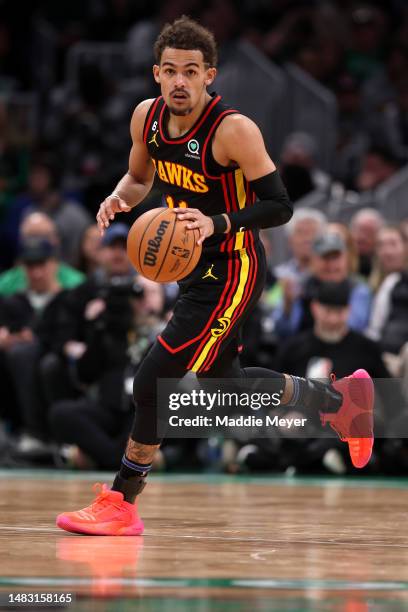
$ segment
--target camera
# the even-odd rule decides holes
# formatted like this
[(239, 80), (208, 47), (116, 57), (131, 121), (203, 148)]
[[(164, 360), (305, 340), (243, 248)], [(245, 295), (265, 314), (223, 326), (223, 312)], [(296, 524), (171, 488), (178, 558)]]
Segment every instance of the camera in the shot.
[(144, 297), (144, 287), (139, 283), (135, 277), (131, 276), (113, 276), (105, 284), (101, 286), (100, 293), (100, 297), (104, 299), (108, 304), (111, 299), (123, 298), (128, 299), (128, 298), (141, 299)]
[(144, 298), (144, 289), (134, 276), (113, 276), (106, 282), (100, 286), (98, 297), (102, 298), (106, 304), (106, 308), (100, 317), (99, 326), (117, 332), (128, 330), (132, 326), (133, 316), (131, 301), (135, 299), (140, 300)]

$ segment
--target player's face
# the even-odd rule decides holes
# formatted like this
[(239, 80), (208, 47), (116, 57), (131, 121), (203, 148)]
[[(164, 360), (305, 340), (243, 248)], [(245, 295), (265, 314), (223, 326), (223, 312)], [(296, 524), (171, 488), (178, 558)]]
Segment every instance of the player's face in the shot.
[(178, 116), (185, 116), (190, 114), (202, 100), (206, 93), (206, 89), (214, 80), (216, 73), (216, 68), (210, 68), (204, 63), (203, 54), (198, 50), (188, 50), (165, 48), (162, 54), (160, 64), (153, 67), (155, 81), (160, 84), (162, 96), (171, 113)]

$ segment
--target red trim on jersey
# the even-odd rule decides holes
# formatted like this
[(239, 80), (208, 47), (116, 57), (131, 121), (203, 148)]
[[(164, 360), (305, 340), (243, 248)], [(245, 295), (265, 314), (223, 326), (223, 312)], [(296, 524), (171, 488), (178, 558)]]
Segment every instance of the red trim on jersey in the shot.
[[(228, 278), (223, 292), (222, 297), (213, 313), (213, 314), (206, 327), (206, 330), (220, 311), (225, 310), (236, 287), (239, 276), (234, 269), (232, 271), (232, 264), (236, 269), (236, 264), (239, 263), (238, 260), (232, 258), (228, 260)], [(202, 341), (196, 350), (192, 358), (186, 368), (190, 369), (196, 360), (211, 336), (210, 330), (204, 337)]]
[[(233, 259), (228, 259), (228, 280), (225, 286), (223, 294), (223, 298), (225, 298), (221, 304), (221, 299), (214, 313), (212, 320), (214, 320), (215, 316), (219, 314), (221, 311), (226, 309), (231, 297), (231, 296), (235, 289), (236, 285), (237, 275), (235, 269), (239, 264), (237, 260)], [(204, 337), (202, 341), (198, 347), (192, 358), (186, 368), (191, 368), (211, 336), (211, 332), (208, 332)], [(207, 331), (209, 326), (207, 325)]]
[(208, 355), (206, 361), (202, 364), (201, 371), (207, 371), (210, 369), (218, 355), (221, 346), (232, 330), (236, 321), (238, 316), (240, 315), (250, 296), (253, 288), (254, 269), (252, 253), (249, 253), (249, 273), (247, 281), (241, 301), (233, 315), (228, 329), (224, 335), (220, 338), (220, 342), (214, 345)]
[[(234, 114), (238, 112), (234, 109), (229, 109), (222, 112), (216, 119), (214, 123), (210, 129), (208, 134), (204, 142), (201, 160), (203, 172), (206, 177), (214, 180), (218, 180), (224, 175), (216, 176), (212, 176), (207, 172), (205, 164), (206, 152), (209, 141), (213, 134), (213, 133), (221, 121), (226, 115), (230, 114)], [(227, 166), (226, 168), (227, 172), (228, 170)]]
[[(234, 297), (238, 286), (240, 281), (240, 276), (242, 264), (242, 260), (236, 256), (235, 260), (236, 264), (236, 271), (234, 275), (234, 283), (232, 287), (225, 305), (222, 310), (225, 311), (233, 302)], [(208, 361), (218, 345), (221, 344), (224, 336), (221, 336), (217, 342), (212, 346), (208, 353), (205, 360), (197, 371), (200, 372), (205, 371)], [(210, 337), (208, 335), (207, 341)]]
[(255, 247), (254, 238), (253, 232), (251, 230), (248, 234), (248, 240), (250, 243), (248, 247), (248, 253), (253, 262), (252, 271), (252, 275), (249, 282), (250, 287), (249, 288), (246, 299), (242, 301), (237, 310), (234, 314), (232, 322), (236, 321), (236, 318), (241, 316), (246, 307), (249, 300), (252, 295), (254, 288), (258, 270), (258, 259)]
[(144, 129), (143, 136), (143, 140), (146, 145), (148, 131), (149, 131), (152, 120), (158, 104), (159, 102), (162, 98), (162, 96), (159, 96), (152, 104), (150, 108), (149, 109), (147, 116), (147, 121)]
[[(226, 175), (222, 174), (220, 178), (221, 180), (224, 196), (224, 202), (226, 206), (226, 211), (227, 213), (231, 211), (231, 207), (229, 199), (227, 186), (226, 181)], [(220, 248), (220, 252), (225, 252), (228, 242), (232, 239), (230, 235), (229, 237), (227, 233), (225, 240), (221, 243)]]
[(176, 350), (178, 349), (172, 349), (162, 337), (163, 336), (159, 335), (158, 334), (157, 339), (164, 347), (167, 350), (171, 353), (173, 354), (178, 351)]
[(249, 279), (248, 288), (242, 300), (232, 318), (231, 323), (227, 331), (221, 338), (221, 342), (217, 346), (211, 358), (210, 354), (201, 369), (203, 371), (208, 371), (211, 367), (218, 355), (221, 345), (231, 332), (237, 319), (242, 315), (251, 297), (253, 292), (258, 269), (258, 262), (254, 244), (253, 235), (251, 231), (251, 245), (248, 252), (253, 265), (249, 265), (252, 269), (252, 273)]
[(231, 210), (230, 200), (229, 199), (227, 186), (226, 179), (226, 175), (224, 174), (220, 177), (221, 179), (224, 196), (224, 200), (227, 208), (226, 212), (230, 212)]
[(239, 205), (238, 205), (236, 192), (235, 179), (231, 173), (232, 172), (228, 173), (228, 180), (231, 197), (232, 202), (233, 206), (233, 211), (238, 211), (239, 209)]
[(181, 138), (177, 139), (167, 139), (164, 134), (163, 125), (163, 117), (166, 106), (166, 104), (164, 104), (161, 110), (159, 118), (159, 124), (160, 134), (163, 141), (167, 144), (182, 144), (188, 142), (195, 134), (202, 125), (215, 105), (221, 100), (221, 96), (215, 97), (208, 106), (196, 125), (192, 127), (191, 131), (188, 131), (186, 135)]

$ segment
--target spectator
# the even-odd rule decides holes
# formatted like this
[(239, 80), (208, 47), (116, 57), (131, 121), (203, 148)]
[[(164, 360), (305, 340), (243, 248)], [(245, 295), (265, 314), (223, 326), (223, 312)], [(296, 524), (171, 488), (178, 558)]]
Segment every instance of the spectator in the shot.
[(19, 446), (20, 451), (44, 450), (44, 443), (47, 439), (46, 406), (40, 376), (42, 358), (58, 344), (58, 339), (61, 331), (58, 314), (66, 295), (66, 291), (62, 290), (57, 277), (57, 263), (55, 246), (45, 239), (31, 238), (22, 242), (20, 257), (27, 279), (27, 286), (25, 290), (4, 298), (1, 327), (0, 347), (17, 395), (20, 419), (22, 423), (22, 436)]
[(385, 148), (376, 146), (371, 146), (365, 153), (362, 158), (360, 171), (356, 178), (356, 189), (360, 192), (373, 192), (376, 188), (394, 175), (398, 171), (401, 166), (401, 160), (396, 157), (392, 152)]
[(284, 279), (291, 276), (296, 282), (300, 282), (304, 281), (310, 270), (310, 266), (312, 258), (312, 246), (316, 237), (324, 232), (327, 221), (325, 215), (321, 212), (316, 210), (304, 208), (297, 208), (294, 213), (292, 218), (285, 228), (288, 238), (289, 247), (292, 253), (292, 258), (288, 261), (275, 267), (275, 274), (278, 279)]
[(330, 186), (330, 177), (318, 167), (316, 162), (317, 146), (316, 142), (312, 136), (304, 132), (293, 132), (288, 136), (283, 145), (281, 156), (280, 173), (290, 196), (291, 200), (295, 201), (301, 198), (314, 189), (328, 190)]
[(397, 227), (387, 227), (382, 229), (379, 235), (379, 255), (383, 272), (388, 271), (375, 297), (370, 323), (367, 333), (369, 337), (380, 342), (383, 351), (394, 354), (398, 354), (408, 340), (408, 277), (407, 254), (407, 241), (402, 231)]
[(293, 372), (296, 376), (329, 377), (331, 372), (335, 372), (337, 378), (341, 378), (360, 368), (366, 369), (372, 377), (382, 378), (390, 376), (382, 360), (379, 346), (373, 341), (368, 339), (360, 333), (350, 329), (348, 322), (350, 317), (350, 303), (352, 284), (346, 280), (341, 282), (324, 282), (320, 284), (310, 305), (311, 312), (313, 319), (313, 327), (292, 337), (285, 343), (278, 356), (278, 361), (282, 371)]
[(351, 329), (362, 332), (367, 327), (371, 305), (371, 292), (367, 286), (353, 278), (350, 274), (348, 257), (345, 243), (338, 234), (326, 233), (316, 239), (313, 245), (313, 255), (311, 265), (311, 275), (304, 284), (299, 293), (289, 292), (284, 293), (283, 300), (273, 314), (275, 321), (275, 330), (279, 337), (283, 338), (312, 327), (313, 323), (310, 311), (310, 304), (321, 282), (341, 282), (350, 278), (352, 284), (348, 324)]
[(341, 223), (336, 222), (332, 222), (328, 224), (327, 229), (329, 233), (337, 233), (342, 239), (345, 243), (348, 255), (348, 269), (352, 275), (357, 275), (359, 268), (359, 260), (355, 243), (349, 227)]
[(34, 212), (41, 212), (46, 214), (54, 220), (60, 239), (60, 256), (66, 262), (75, 266), (78, 262), (80, 238), (83, 232), (91, 222), (90, 214), (77, 202), (66, 198), (60, 191), (58, 174), (54, 166), (46, 161), (37, 161), (31, 167), (28, 181), (29, 185), (28, 192), (16, 198), (14, 205), (24, 215)]
[(44, 385), (49, 403), (53, 403), (64, 398), (75, 398), (78, 394), (78, 386), (76, 378), (76, 364), (87, 349), (87, 341), (90, 329), (94, 328), (94, 320), (105, 311), (115, 309), (117, 300), (123, 292), (130, 291), (135, 275), (131, 268), (127, 257), (126, 244), (128, 227), (122, 223), (115, 223), (108, 228), (102, 239), (100, 255), (100, 266), (81, 284), (69, 293), (65, 304), (60, 314), (60, 324), (61, 328), (60, 343), (53, 355), (48, 357)]
[[(76, 467), (95, 467), (105, 469), (112, 469), (123, 454), (123, 449), (134, 414), (132, 391), (134, 374), (144, 355), (162, 328), (160, 318), (152, 312), (151, 294), (148, 302), (142, 285), (133, 283), (128, 294), (124, 291), (107, 299), (105, 308), (95, 313), (89, 322), (86, 349), (77, 362), (77, 370), (79, 379), (83, 385), (96, 385), (97, 398), (84, 393), (80, 399), (57, 402), (52, 408), (50, 415), (50, 424), (54, 437), (59, 443), (75, 447), (70, 449), (71, 466)], [(163, 293), (160, 306), (156, 303), (155, 308), (161, 310), (163, 306)]]
[[(301, 284), (305, 282), (310, 273), (310, 265), (312, 257), (312, 245), (316, 237), (324, 231), (327, 222), (324, 214), (316, 210), (304, 208), (296, 209), (290, 222), (284, 227), (292, 257), (287, 261), (274, 267), (271, 281), (265, 286), (269, 287), (265, 292), (262, 300), (266, 307), (274, 308), (282, 298), (284, 293), (296, 294)], [(273, 248), (273, 240), (269, 248)], [(268, 260), (268, 248), (266, 251)]]
[[(0, 102), (0, 218), (3, 222), (8, 207), (11, 205), (13, 197), (25, 186), (27, 178), (29, 159), (29, 144), (25, 135), (18, 132), (15, 124), (12, 120), (10, 109), (4, 100)], [(3, 31), (4, 25), (0, 24), (0, 44)]]
[(373, 208), (363, 208), (356, 213), (352, 218), (350, 224), (351, 231), (357, 250), (359, 261), (359, 274), (367, 280), (371, 272), (375, 255), (375, 251), (377, 243), (378, 232), (385, 222), (381, 214)]
[(86, 275), (91, 275), (101, 266), (101, 236), (97, 224), (93, 224), (86, 228), (86, 229), (83, 233), (80, 243), (78, 269)]
[[(60, 261), (58, 257), (59, 243), (59, 238), (54, 221), (44, 213), (35, 212), (27, 215), (22, 222), (19, 231), (20, 242), (28, 238), (43, 238), (49, 241), (56, 249), (55, 255), (58, 259), (57, 270), (57, 278), (60, 285), (63, 289), (72, 288), (80, 284), (84, 279), (84, 275), (75, 269)], [(24, 266), (19, 263), (16, 266), (0, 274), (0, 295), (11, 295), (17, 292), (26, 290), (27, 286), (27, 278)]]
[(348, 52), (347, 63), (348, 70), (360, 81), (364, 81), (375, 73), (381, 65), (383, 47), (387, 30), (387, 16), (379, 8), (375, 7), (371, 4), (367, 3), (353, 8), (351, 14), (351, 47)]
[(379, 286), (388, 275), (397, 272), (403, 272), (407, 269), (408, 257), (408, 237), (405, 236), (401, 228), (397, 226), (388, 225), (381, 228), (378, 233), (375, 261), (370, 279), (370, 284), (374, 291), (378, 290)]
[[(278, 365), (283, 371), (291, 372), (301, 377), (328, 378), (333, 371), (337, 378), (342, 378), (354, 370), (361, 368), (366, 369), (373, 378), (389, 378), (389, 373), (382, 359), (379, 346), (358, 332), (351, 330), (349, 326), (351, 285), (349, 281), (338, 283), (321, 283), (310, 306), (314, 322), (313, 327), (289, 339), (285, 344), (277, 357)], [(346, 465), (341, 444), (337, 440), (320, 436), (320, 426), (317, 422), (314, 433), (316, 440), (296, 440), (284, 441), (280, 452), (287, 455), (292, 466), (299, 470), (326, 470), (336, 473), (346, 473)], [(310, 417), (310, 415), (302, 414), (300, 416)]]
[(133, 95), (131, 103), (125, 91), (119, 89), (119, 79), (114, 70), (110, 71), (104, 70), (102, 61), (79, 63), (76, 87), (70, 89), (64, 88), (53, 95), (51, 110), (46, 119), (44, 134), (47, 146), (55, 152), (64, 170), (64, 185), (71, 190), (82, 192), (85, 205), (93, 216), (95, 204), (103, 200), (112, 184), (115, 182), (128, 162), (126, 152), (129, 140), (129, 134), (125, 125), (134, 105), (138, 100)]

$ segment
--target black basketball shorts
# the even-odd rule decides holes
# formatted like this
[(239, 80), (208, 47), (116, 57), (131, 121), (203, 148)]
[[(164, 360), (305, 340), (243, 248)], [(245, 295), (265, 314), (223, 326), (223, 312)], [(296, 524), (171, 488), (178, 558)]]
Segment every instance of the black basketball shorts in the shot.
[(248, 247), (239, 249), (227, 254), (220, 253), (208, 255), (205, 250), (196, 268), (186, 279), (179, 282), (180, 294), (175, 306), (172, 317), (158, 339), (164, 348), (171, 354), (188, 370), (195, 372), (207, 372), (222, 353), (234, 342), (239, 350), (239, 331), (242, 325), (255, 306), (264, 288), (266, 269), (265, 253), (262, 243), (257, 239), (251, 241)]

